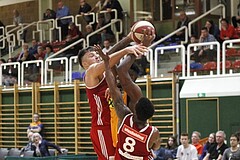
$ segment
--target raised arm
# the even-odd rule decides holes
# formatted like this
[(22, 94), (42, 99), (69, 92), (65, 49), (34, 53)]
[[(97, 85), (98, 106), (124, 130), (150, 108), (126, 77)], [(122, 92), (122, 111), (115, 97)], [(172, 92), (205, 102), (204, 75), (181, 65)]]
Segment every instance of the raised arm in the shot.
[(121, 85), (123, 89), (127, 94), (130, 98), (129, 107), (133, 113), (134, 109), (134, 107), (136, 103), (143, 95), (141, 89), (137, 84), (133, 82), (128, 72), (129, 69), (133, 63), (135, 61), (136, 57), (131, 55), (128, 55), (121, 63), (118, 67), (117, 71)]
[[(121, 85), (123, 89), (127, 94), (130, 98), (129, 106), (132, 112), (134, 111), (134, 107), (136, 102), (143, 96), (142, 93), (141, 89), (138, 85), (133, 82), (128, 72), (131, 66), (134, 62), (136, 58), (136, 56), (128, 55), (120, 64), (118, 67), (117, 71)], [(144, 46), (149, 46), (155, 37), (155, 33), (148, 30), (145, 30), (144, 33), (144, 38), (142, 42)]]
[(130, 109), (126, 106), (124, 104), (121, 92), (120, 91), (116, 84), (115, 77), (114, 77), (110, 67), (110, 60), (109, 56), (104, 54), (102, 51), (100, 46), (95, 46), (95, 48), (98, 53), (102, 58), (104, 62), (106, 78), (106, 80), (108, 84), (110, 92), (111, 97), (112, 97), (116, 113), (119, 119), (119, 123), (120, 125), (122, 121), (125, 116), (126, 115), (130, 113), (131, 113)]
[[(132, 54), (136, 56), (141, 55), (148, 50), (147, 49), (145, 46), (139, 45), (134, 45), (136, 46), (131, 46), (123, 49), (109, 56), (110, 57), (109, 62), (110, 68), (112, 67), (119, 62), (122, 57), (128, 54)], [(95, 65), (90, 66), (88, 70), (87, 71), (91, 76), (92, 77), (97, 77), (103, 73), (105, 69), (104, 62), (100, 62)]]

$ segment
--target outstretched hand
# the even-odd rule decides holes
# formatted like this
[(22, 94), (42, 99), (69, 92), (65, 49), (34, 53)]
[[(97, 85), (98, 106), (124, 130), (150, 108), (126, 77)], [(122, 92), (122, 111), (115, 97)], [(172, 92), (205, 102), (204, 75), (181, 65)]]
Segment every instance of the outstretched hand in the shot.
[(136, 57), (144, 55), (144, 52), (145, 54), (148, 50), (147, 47), (142, 45), (143, 44), (140, 44), (136, 45), (125, 48), (127, 50), (128, 54), (134, 54)]
[(102, 50), (101, 46), (99, 45), (94, 45), (94, 49), (99, 55), (102, 59), (103, 60), (105, 61), (103, 62), (108, 62), (109, 60), (109, 56), (108, 55), (103, 53)]

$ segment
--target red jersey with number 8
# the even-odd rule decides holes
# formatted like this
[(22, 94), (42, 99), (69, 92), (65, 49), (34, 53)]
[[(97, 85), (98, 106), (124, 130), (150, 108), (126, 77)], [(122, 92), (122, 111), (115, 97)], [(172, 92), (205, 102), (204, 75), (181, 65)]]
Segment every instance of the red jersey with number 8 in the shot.
[(151, 149), (148, 148), (149, 141), (151, 136), (152, 136), (154, 129), (153, 127), (148, 124), (148, 125), (141, 129), (139, 129), (133, 121), (133, 114), (129, 114), (124, 117), (124, 118), (118, 130), (118, 140), (116, 153), (115, 158), (117, 160), (152, 160), (153, 158), (152, 154)]

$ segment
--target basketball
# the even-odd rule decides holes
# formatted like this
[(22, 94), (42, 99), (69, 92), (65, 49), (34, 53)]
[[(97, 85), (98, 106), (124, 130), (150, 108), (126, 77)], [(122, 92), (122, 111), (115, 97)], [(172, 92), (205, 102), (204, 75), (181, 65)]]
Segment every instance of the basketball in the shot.
[(133, 25), (133, 26), (131, 30), (132, 32), (132, 38), (137, 44), (141, 43), (144, 37), (144, 30), (150, 30), (152, 33), (155, 32), (155, 28), (154, 27), (150, 22), (146, 21), (139, 21), (137, 22)]

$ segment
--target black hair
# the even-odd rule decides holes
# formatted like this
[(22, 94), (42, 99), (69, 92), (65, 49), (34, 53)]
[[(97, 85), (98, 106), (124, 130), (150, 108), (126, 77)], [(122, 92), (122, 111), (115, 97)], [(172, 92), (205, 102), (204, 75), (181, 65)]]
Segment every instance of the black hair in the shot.
[(170, 149), (174, 149), (178, 147), (177, 139), (176, 136), (169, 136), (168, 139), (169, 141), (170, 138), (173, 139), (173, 144), (171, 147), (167, 141), (167, 143), (166, 148)]
[(6, 60), (4, 59), (0, 59), (0, 61), (3, 61), (1, 62), (6, 63)]
[(208, 31), (207, 27), (202, 27), (201, 30), (205, 30)]
[(44, 47), (47, 48), (47, 47), (50, 48), (51, 52), (53, 52), (53, 48), (52, 45), (48, 44)]
[(227, 19), (223, 18), (222, 17), (221, 22), (224, 21), (228, 24), (229, 24), (229, 21)]
[(184, 132), (180, 134), (182, 135), (180, 136), (188, 136), (188, 133)]
[(145, 121), (153, 116), (154, 112), (154, 106), (152, 102), (147, 98), (145, 97), (141, 97), (138, 101), (135, 107), (136, 114), (138, 119), (142, 121)]
[(89, 47), (81, 49), (78, 54), (78, 60), (81, 67), (83, 67), (82, 63), (82, 59), (84, 55), (88, 52), (92, 51), (95, 49), (91, 46), (89, 46)]
[(232, 134), (231, 137), (236, 137), (238, 142), (239, 142), (239, 136), (235, 133), (236, 134)]

